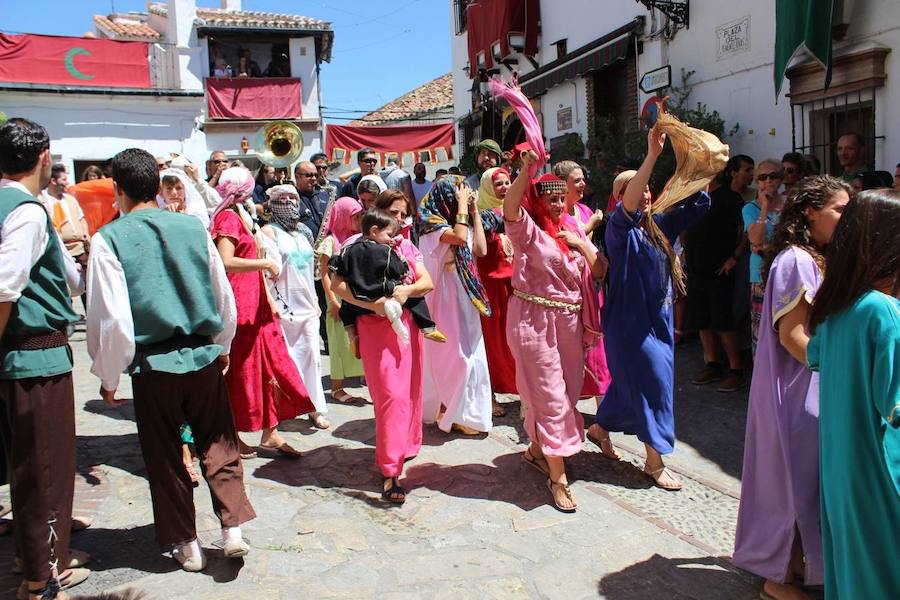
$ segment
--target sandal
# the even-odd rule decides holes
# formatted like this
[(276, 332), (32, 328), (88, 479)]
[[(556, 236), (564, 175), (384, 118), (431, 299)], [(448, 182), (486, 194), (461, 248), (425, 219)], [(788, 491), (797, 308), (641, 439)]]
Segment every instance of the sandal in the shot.
[(364, 403), (366, 399), (359, 397), (353, 396), (343, 389), (339, 389), (341, 390), (332, 391), (331, 394), (332, 399), (340, 403), (345, 404), (357, 404), (361, 402)]
[(276, 457), (281, 457), (285, 458), (298, 459), (302, 456), (301, 452), (292, 447), (288, 442), (284, 441), (282, 443), (276, 446), (260, 444), (259, 449), (260, 450), (270, 454), (274, 453)]
[[(666, 491), (680, 491), (683, 487), (683, 483), (677, 480), (668, 467), (664, 466), (652, 471), (645, 465), (643, 472), (653, 480), (655, 485)], [(671, 484), (664, 484), (659, 481), (664, 475), (668, 476), (675, 483)]]
[(530, 448), (527, 448), (522, 455), (524, 462), (525, 462), (535, 468), (545, 476), (549, 478), (550, 474), (546, 459), (542, 457), (538, 458), (531, 453)]
[(331, 427), (331, 423), (323, 414), (316, 412), (309, 415), (309, 419), (314, 426), (319, 429), (328, 429)]
[(243, 441), (239, 441), (239, 455), (242, 460), (248, 460), (257, 458), (258, 454), (255, 449), (247, 445)]
[[(621, 457), (615, 450), (612, 444), (609, 434), (603, 438), (592, 436), (589, 428), (586, 434), (586, 438), (598, 447), (602, 456), (608, 459), (616, 461), (620, 461)], [(608, 450), (604, 445), (604, 444), (608, 444)]]
[(500, 418), (506, 416), (507, 412), (505, 408), (495, 401), (492, 405), (492, 417)]
[(397, 477), (384, 478), (384, 485), (391, 484), (386, 488), (382, 490), (381, 497), (384, 500), (394, 504), (404, 504), (406, 497), (406, 491), (399, 485)]
[[(548, 489), (550, 490), (553, 500), (555, 506), (559, 511), (567, 513), (575, 513), (577, 506), (568, 484), (555, 482), (548, 478), (547, 483)], [(557, 502), (555, 493), (554, 492), (554, 486), (558, 487), (562, 487), (566, 497), (573, 503), (573, 507), (563, 507)]]

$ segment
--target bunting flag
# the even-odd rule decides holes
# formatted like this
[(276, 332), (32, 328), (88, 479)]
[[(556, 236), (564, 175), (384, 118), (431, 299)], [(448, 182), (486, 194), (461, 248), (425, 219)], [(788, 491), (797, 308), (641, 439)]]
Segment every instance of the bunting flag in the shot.
[(26, 34), (22, 35), (9, 35), (0, 33), (0, 81), (19, 83), (36, 83), (87, 86), (147, 88), (151, 86), (147, 43)]
[(828, 88), (831, 80), (832, 62), (832, 22), (835, 0), (776, 0), (776, 35), (774, 69), (775, 91), (776, 101), (780, 95), (786, 71), (791, 60), (799, 53), (804, 52), (821, 64), (826, 69), (824, 89)]

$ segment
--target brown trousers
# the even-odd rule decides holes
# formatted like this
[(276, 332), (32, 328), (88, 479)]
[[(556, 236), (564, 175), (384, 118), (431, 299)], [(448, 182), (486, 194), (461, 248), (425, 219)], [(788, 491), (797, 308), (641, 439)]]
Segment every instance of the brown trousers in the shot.
[(163, 545), (181, 544), (196, 539), (195, 514), (192, 484), (182, 462), (179, 429), (185, 421), (190, 425), (199, 457), (202, 471), (210, 489), (213, 508), (223, 527), (237, 526), (255, 517), (255, 513), (246, 495), (238, 442), (224, 379), (217, 361), (198, 371), (182, 374), (151, 371), (133, 376), (134, 404), (139, 437), (149, 481), (157, 542)]
[(23, 561), (25, 578), (30, 581), (47, 581), (50, 576), (51, 545), (49, 541), (52, 529), (57, 534), (53, 548), (61, 573), (68, 560), (76, 462), (74, 395), (71, 373), (61, 375), (14, 380), (0, 380), (0, 430), (9, 462), (12, 506), (15, 520), (14, 537), (18, 555)]

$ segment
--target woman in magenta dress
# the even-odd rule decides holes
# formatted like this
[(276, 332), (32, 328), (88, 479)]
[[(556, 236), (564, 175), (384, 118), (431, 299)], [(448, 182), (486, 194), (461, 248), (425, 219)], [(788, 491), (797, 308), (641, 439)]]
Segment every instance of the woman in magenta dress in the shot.
[(572, 513), (577, 505), (569, 489), (564, 459), (580, 452), (584, 436), (583, 420), (577, 406), (583, 383), (585, 354), (599, 336), (594, 280), (604, 277), (607, 264), (580, 230), (563, 219), (565, 183), (553, 174), (546, 174), (537, 181), (538, 196), (529, 202), (529, 213), (522, 210), (522, 200), (531, 183), (529, 175), (530, 165), (538, 160), (538, 154), (530, 151), (523, 155), (523, 168), (504, 200), (506, 230), (514, 249), (512, 285), (514, 290), (509, 302), (507, 324), (508, 343), (518, 365), (528, 367), (517, 369), (517, 385), (525, 411), (525, 429), (532, 442), (522, 458), (546, 475), (554, 503), (559, 510)]
[[(554, 165), (553, 172), (566, 183), (565, 210), (565, 219), (569, 219), (583, 231), (588, 240), (592, 242), (592, 235), (602, 222), (603, 214), (602, 210), (592, 211), (582, 200), (586, 184), (583, 169), (573, 161), (562, 161)], [(597, 407), (608, 390), (611, 380), (603, 337), (601, 336), (586, 358), (584, 382), (581, 397), (586, 398), (596, 397)], [(604, 293), (602, 287), (597, 286), (598, 307), (601, 313), (604, 305)], [(587, 438), (599, 446), (599, 442), (592, 437), (589, 432)], [(597, 318), (602, 324), (602, 317)]]
[[(237, 328), (230, 356), (231, 365), (225, 376), (236, 429), (241, 432), (262, 431), (260, 448), (298, 457), (300, 453), (285, 442), (276, 429), (278, 423), (315, 410), (296, 366), (288, 353), (285, 340), (275, 319), (278, 311), (274, 309), (263, 281), (263, 272), (277, 277), (280, 268), (274, 261), (263, 257), (256, 238), (258, 231), (242, 203), (252, 196), (254, 185), (252, 175), (244, 167), (233, 167), (223, 171), (216, 188), (223, 200), (213, 213), (210, 233), (215, 241), (234, 292), (237, 310)], [(241, 458), (253, 458), (257, 453), (241, 440)]]
[[(344, 280), (335, 273), (332, 280), (332, 290), (345, 301), (373, 311), (377, 314), (360, 316), (357, 320), (360, 354), (375, 413), (376, 441), (376, 464), (383, 477), (382, 499), (399, 505), (405, 501), (406, 493), (399, 483), (405, 461), (416, 456), (420, 450), (422, 439), (422, 386), (423, 376), (422, 333), (414, 324), (409, 310), (404, 309), (401, 319), (410, 333), (409, 345), (403, 345), (383, 312), (384, 297), (375, 302), (367, 302), (355, 298)], [(410, 265), (410, 272), (414, 279), (411, 284), (395, 286), (393, 298), (403, 305), (409, 297), (423, 297), (432, 290), (432, 281), (424, 265), (422, 255), (411, 241), (401, 236), (396, 243), (395, 252)], [(405, 221), (409, 208), (405, 195), (397, 190), (389, 190), (379, 195), (375, 202), (375, 206), (389, 212), (401, 223)]]
[(512, 292), (511, 282), (513, 255), (511, 243), (505, 233), (502, 214), (502, 204), (511, 184), (507, 169), (494, 167), (484, 172), (478, 192), (478, 205), (485, 231), (487, 244), (487, 254), (476, 261), (480, 277), (492, 309), (491, 317), (481, 316), (481, 320), (492, 392), (492, 416), (503, 417), (507, 412), (496, 400), (496, 394), (517, 394), (515, 362), (506, 340), (506, 318), (508, 301)]

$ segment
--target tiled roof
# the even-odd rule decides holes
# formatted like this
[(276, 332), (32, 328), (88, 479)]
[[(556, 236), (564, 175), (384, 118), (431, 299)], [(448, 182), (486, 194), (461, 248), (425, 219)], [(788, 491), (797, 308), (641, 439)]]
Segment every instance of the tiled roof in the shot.
[[(231, 11), (223, 9), (197, 7), (196, 13), (197, 17), (196, 22), (197, 26), (216, 27), (279, 29), (330, 30), (332, 26), (330, 22), (303, 16), (255, 11)], [(167, 7), (163, 4), (150, 4), (148, 8), (149, 12), (163, 17), (167, 16)]]
[(111, 38), (120, 39), (126, 38), (128, 39), (157, 40), (161, 38), (161, 34), (144, 23), (137, 20), (119, 18), (115, 15), (104, 16), (102, 15), (94, 15), (93, 20), (95, 27), (101, 32)]
[(452, 75), (448, 73), (429, 82), (355, 121), (351, 122), (350, 125), (373, 125), (405, 120), (416, 117), (420, 117), (437, 111), (449, 109), (452, 111), (453, 99), (453, 92)]

